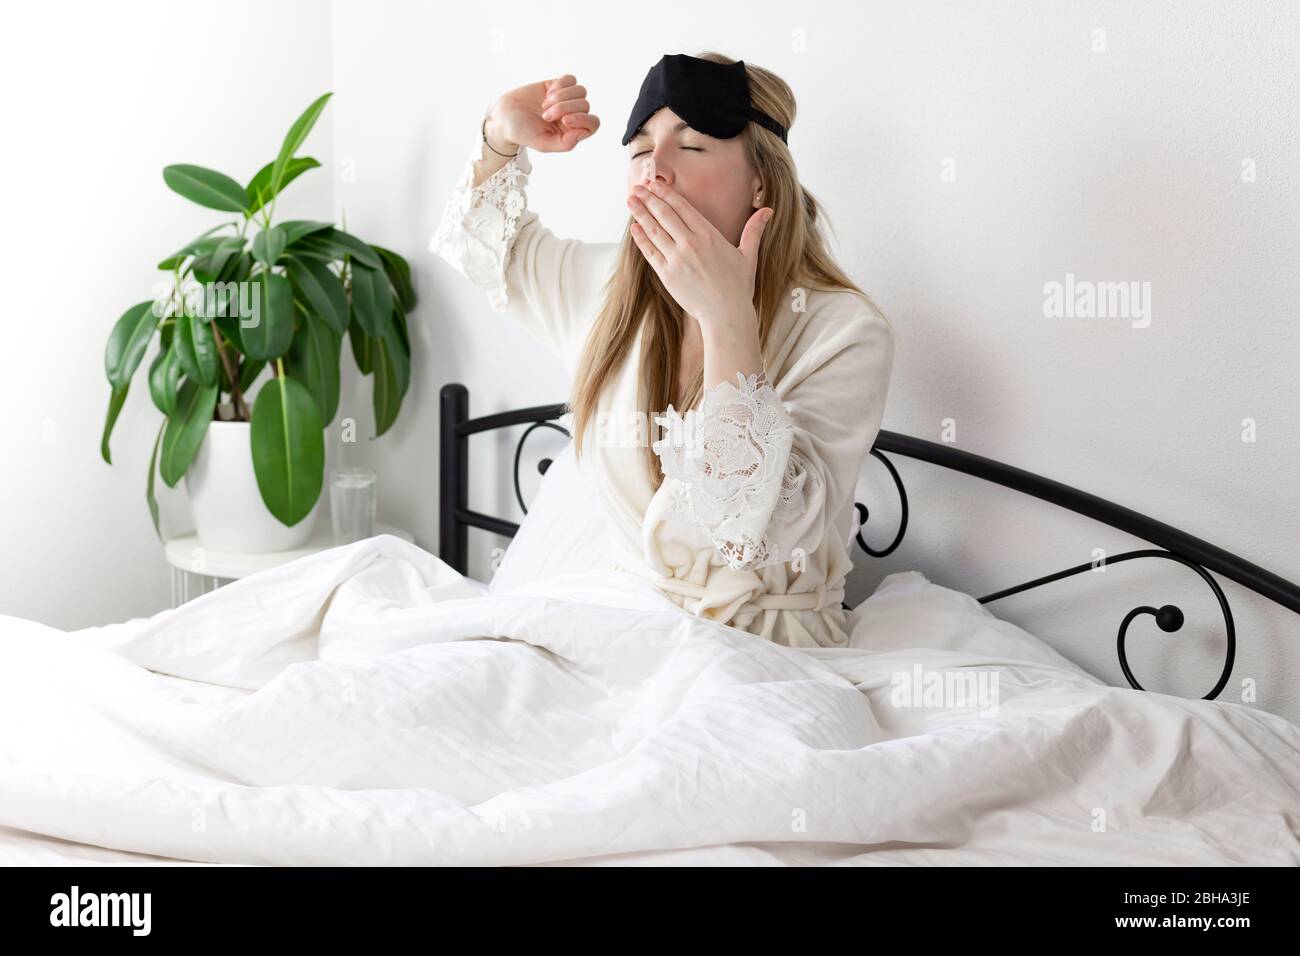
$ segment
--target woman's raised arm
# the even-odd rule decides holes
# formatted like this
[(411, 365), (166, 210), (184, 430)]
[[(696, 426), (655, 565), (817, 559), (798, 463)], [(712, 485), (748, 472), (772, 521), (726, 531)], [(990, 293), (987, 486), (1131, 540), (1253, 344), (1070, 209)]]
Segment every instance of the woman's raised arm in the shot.
[(510, 313), (571, 365), (591, 320), (597, 292), (603, 284), (616, 244), (597, 244), (556, 237), (527, 206), (526, 186), (532, 167), (528, 151), (568, 152), (599, 129), (599, 119), (590, 112), (585, 90), (571, 74), (511, 90), (492, 103), (475, 135), (475, 144), (428, 248), (486, 291), (492, 310)]

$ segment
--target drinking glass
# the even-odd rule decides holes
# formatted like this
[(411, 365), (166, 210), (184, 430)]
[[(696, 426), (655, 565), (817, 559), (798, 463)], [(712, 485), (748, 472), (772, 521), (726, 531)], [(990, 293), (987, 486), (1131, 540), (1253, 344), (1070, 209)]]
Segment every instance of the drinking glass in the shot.
[(331, 511), (335, 546), (370, 538), (375, 534), (376, 497), (376, 474), (369, 469), (358, 467), (344, 467), (333, 470), (331, 482)]

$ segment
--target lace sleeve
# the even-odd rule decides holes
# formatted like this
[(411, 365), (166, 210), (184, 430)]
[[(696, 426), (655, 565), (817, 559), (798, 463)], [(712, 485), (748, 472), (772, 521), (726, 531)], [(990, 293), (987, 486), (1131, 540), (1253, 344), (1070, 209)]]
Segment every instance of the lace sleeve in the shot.
[(846, 548), (856, 483), (881, 427), (895, 349), (892, 327), (873, 303), (848, 292), (815, 295), (806, 339), (797, 344), (798, 359), (786, 369), (779, 395), (764, 372), (707, 388), (698, 411), (690, 410), (684, 420), (670, 405), (667, 415), (653, 419), (668, 432), (652, 446), (672, 480), (663, 514), (701, 528), (729, 566), (740, 571), (788, 562), (796, 566), (830, 539)]
[(528, 206), (526, 187), (533, 167), (527, 147), (521, 146), (518, 153), (479, 185), (473, 186), (474, 164), (484, 153), (480, 127), (475, 128), (475, 144), (427, 248), (485, 291), (492, 311), (507, 315), (548, 346), (573, 374), (589, 329), (594, 322), (605, 281), (615, 267), (618, 243), (596, 243), (556, 236)]
[(684, 419), (670, 405), (666, 415), (654, 419), (667, 433), (652, 446), (660, 458), (666, 475), (680, 480), (668, 513), (703, 529), (730, 567), (746, 571), (789, 559), (781, 530), (806, 512), (808, 483), (820, 481), (815, 471), (802, 467), (803, 458), (793, 450), (794, 427), (787, 412), (763, 371), (746, 377), (738, 372), (736, 385), (724, 381), (704, 392), (699, 411), (691, 408)]
[(527, 201), (525, 189), (532, 168), (527, 148), (520, 145), (517, 155), (477, 186), (473, 185), (475, 163), (483, 156), (484, 147), (480, 132), (475, 138), (475, 144), (428, 247), (487, 293), (490, 306), (495, 311), (505, 311), (509, 303), (507, 268)]

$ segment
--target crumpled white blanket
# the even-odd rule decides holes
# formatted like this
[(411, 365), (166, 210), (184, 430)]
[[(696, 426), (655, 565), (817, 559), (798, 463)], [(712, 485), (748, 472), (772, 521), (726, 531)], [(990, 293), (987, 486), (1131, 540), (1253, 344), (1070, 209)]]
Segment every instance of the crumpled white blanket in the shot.
[[(648, 585), (616, 570), (565, 574), (495, 595), (413, 544), (381, 535), (246, 578), (151, 618), (69, 633), (0, 616), (0, 860), (7, 863), (476, 864), (756, 863), (761, 864), (1300, 864), (1300, 727), (1240, 704), (1199, 701), (1109, 687), (962, 593), (936, 586), (917, 572), (893, 574), (854, 613), (850, 648), (791, 649), (688, 614)], [(982, 695), (926, 697), (944, 675), (973, 679)]]

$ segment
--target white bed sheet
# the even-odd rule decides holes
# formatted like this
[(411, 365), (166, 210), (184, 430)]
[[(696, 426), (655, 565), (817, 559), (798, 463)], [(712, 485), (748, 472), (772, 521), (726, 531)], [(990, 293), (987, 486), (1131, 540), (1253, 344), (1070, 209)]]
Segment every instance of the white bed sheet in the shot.
[[(71, 633), (0, 616), (0, 861), (7, 863), (442, 864), (1194, 864), (1300, 864), (1300, 727), (1248, 707), (1108, 687), (966, 595), (934, 585), (916, 571), (891, 575), (854, 613), (851, 647), (804, 650), (774, 645), (740, 630), (693, 618), (645, 583), (615, 570), (559, 573), (493, 594), (412, 544), (383, 535), (246, 578), (155, 617)], [(899, 707), (892, 680), (919, 667), (928, 673), (997, 675), (998, 707)]]

